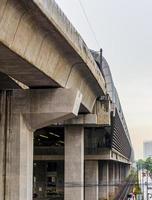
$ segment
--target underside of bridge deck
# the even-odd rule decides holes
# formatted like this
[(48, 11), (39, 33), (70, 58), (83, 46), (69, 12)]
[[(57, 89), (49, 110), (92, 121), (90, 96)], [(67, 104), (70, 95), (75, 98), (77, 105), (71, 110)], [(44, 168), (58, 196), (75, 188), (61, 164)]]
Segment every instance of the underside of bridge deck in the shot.
[[(52, 18), (48, 19), (41, 10), (37, 7), (38, 1), (30, 1), (26, 2), (17, 0), (10, 0), (6, 1), (2, 1), (2, 4), (0, 8), (0, 14), (1, 18), (0, 23), (0, 71), (32, 88), (46, 88), (63, 87), (77, 89), (83, 94), (82, 103), (85, 108), (88, 112), (92, 111), (96, 99), (105, 93), (105, 83), (101, 73), (86, 46), (85, 47), (87, 52), (79, 53), (66, 38), (64, 33), (55, 26)], [(74, 43), (79, 44), (78, 41)], [(53, 11), (52, 16), (54, 16)]]
[(130, 140), (124, 129), (122, 121), (122, 117), (114, 106), (112, 99), (109, 96), (105, 79), (91, 53), (79, 34), (53, 0), (0, 0), (0, 200), (30, 200), (34, 199), (41, 200), (56, 200), (110, 200), (117, 194), (119, 186), (124, 181), (127, 176), (131, 162), (131, 155), (132, 149)]

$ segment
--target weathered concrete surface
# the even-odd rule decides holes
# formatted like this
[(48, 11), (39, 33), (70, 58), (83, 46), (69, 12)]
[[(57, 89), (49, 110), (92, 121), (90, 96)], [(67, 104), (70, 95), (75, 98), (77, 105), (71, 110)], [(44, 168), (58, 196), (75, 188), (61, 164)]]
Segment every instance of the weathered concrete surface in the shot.
[(124, 183), (125, 181), (126, 175), (125, 166), (122, 162), (121, 167), (121, 182)]
[(5, 191), (4, 187), (5, 177), (5, 173), (6, 169), (5, 164), (6, 166), (5, 156), (6, 152), (5, 147), (6, 149), (5, 143), (6, 137), (5, 139), (6, 135), (5, 137), (6, 131), (5, 123), (6, 117), (5, 119), (6, 109), (6, 92), (0, 92), (0, 195), (2, 199), (3, 200), (4, 198)]
[(23, 114), (26, 121), (33, 130), (47, 126), (53, 123), (61, 122), (67, 119), (77, 116), (80, 106), (82, 98), (81, 92), (70, 89), (64, 89), (58, 88), (60, 89), (49, 89), (21, 90), (16, 90), (13, 92), (13, 96), (15, 107), (15, 111), (13, 112), (18, 112), (20, 109)]
[(0, 158), (0, 196), (2, 200), (27, 200), (32, 200), (32, 183), (33, 149), (33, 138), (32, 133), (27, 126), (24, 119), (22, 114), (20, 112), (14, 113), (15, 106), (11, 100), (12, 94), (10, 91), (6, 92), (0, 91), (1, 99), (1, 103), (0, 101), (1, 106), (0, 119)]
[(122, 176), (121, 163), (119, 165), (119, 183), (122, 184)]
[(85, 161), (85, 200), (98, 200), (98, 188), (99, 180), (98, 165), (98, 161)]
[(0, 195), (3, 200), (32, 200), (32, 184), (33, 148), (33, 132), (44, 125), (48, 125), (53, 122), (58, 122), (68, 118), (73, 117), (78, 114), (82, 97), (79, 91), (74, 91), (71, 89), (50, 89), (40, 90), (16, 90), (5, 92), (0, 92), (0, 158)]
[(112, 147), (111, 153), (111, 157), (110, 155), (111, 159), (111, 160), (120, 162), (126, 164), (131, 164), (130, 160), (126, 157), (113, 148)]
[(109, 162), (107, 161), (103, 162), (99, 162), (99, 200), (109, 200), (109, 190), (110, 192), (109, 183), (110, 185), (109, 180)]
[(120, 163), (119, 162), (115, 162), (115, 190), (116, 196), (118, 194), (119, 190), (120, 182), (119, 177), (120, 179), (119, 174), (119, 167)]
[(114, 162), (110, 162), (109, 165), (109, 198), (110, 200), (114, 199), (115, 195), (115, 177), (116, 179), (115, 174), (116, 176), (115, 171), (115, 163)]
[[(107, 108), (107, 102), (104, 102), (96, 101), (95, 105), (93, 109), (93, 113), (91, 114), (80, 114), (78, 117), (65, 121), (65, 124), (69, 124), (82, 125), (89, 127), (89, 126), (91, 127), (98, 126), (96, 127), (105, 126), (110, 126), (111, 122), (111, 114), (109, 106)], [(108, 103), (109, 105), (109, 102)]]
[(64, 186), (65, 186), (64, 193), (64, 199), (67, 200), (84, 200), (84, 128), (81, 126), (69, 126), (65, 127), (65, 169), (65, 173), (64, 177), (65, 181)]
[(131, 167), (131, 165), (129, 164), (125, 166), (126, 170), (126, 177), (128, 177), (130, 173)]
[[(90, 51), (79, 34), (72, 25), (62, 11), (55, 2), (54, 0), (33, 0), (33, 1), (40, 9), (49, 20), (60, 33), (66, 40), (70, 45), (77, 53), (87, 65), (91, 72), (94, 76), (98, 82), (98, 83), (102, 88), (103, 86), (104, 81), (100, 71), (98, 68)], [(27, 4), (27, 0), (25, 1)]]
[(12, 114), (12, 118), (11, 131), (8, 132), (7, 141), (7, 147), (6, 152), (7, 150), (6, 159), (7, 159), (6, 166), (6, 186), (5, 200), (28, 200), (32, 200), (32, 192), (33, 162), (33, 137), (32, 133), (26, 125), (26, 123), (22, 115), (20, 114)]
[[(90, 112), (92, 111), (96, 98), (105, 93), (105, 84), (102, 76), (90, 53), (88, 51), (86, 46), (82, 43), (79, 34), (77, 37), (80, 39), (75, 41), (72, 38), (72, 43), (66, 38), (66, 34), (62, 30), (63, 24), (58, 23), (54, 24), (54, 20), (61, 20), (62, 16), (54, 1), (36, 1), (4, 0), (1, 2), (0, 13), (1, 18), (0, 23), (0, 70), (30, 87), (62, 87), (79, 89), (83, 96), (82, 103), (86, 110)], [(72, 27), (66, 18), (65, 22), (67, 30)], [(45, 9), (47, 5), (52, 18), (48, 16), (48, 10)], [(78, 46), (80, 48), (75, 48), (71, 45)], [(75, 34), (72, 30), (71, 34)]]

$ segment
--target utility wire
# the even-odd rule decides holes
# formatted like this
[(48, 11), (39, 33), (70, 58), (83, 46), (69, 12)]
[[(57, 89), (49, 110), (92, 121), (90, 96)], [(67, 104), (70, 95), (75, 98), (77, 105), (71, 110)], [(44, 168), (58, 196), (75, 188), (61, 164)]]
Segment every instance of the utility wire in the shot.
[(97, 38), (94, 30), (91, 24), (91, 22), (90, 22), (84, 7), (81, 0), (78, 0), (79, 3), (85, 18), (86, 18), (86, 20), (87, 22), (91, 32), (97, 45), (100, 50), (100, 47), (101, 49), (100, 44)]

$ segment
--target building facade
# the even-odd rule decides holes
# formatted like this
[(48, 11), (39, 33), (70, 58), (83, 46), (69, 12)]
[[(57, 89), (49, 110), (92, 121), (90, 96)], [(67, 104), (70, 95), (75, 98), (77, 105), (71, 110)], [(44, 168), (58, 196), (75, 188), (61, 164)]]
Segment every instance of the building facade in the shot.
[(144, 159), (148, 159), (146, 158), (151, 157), (152, 159), (152, 141), (145, 141), (143, 144), (143, 155)]

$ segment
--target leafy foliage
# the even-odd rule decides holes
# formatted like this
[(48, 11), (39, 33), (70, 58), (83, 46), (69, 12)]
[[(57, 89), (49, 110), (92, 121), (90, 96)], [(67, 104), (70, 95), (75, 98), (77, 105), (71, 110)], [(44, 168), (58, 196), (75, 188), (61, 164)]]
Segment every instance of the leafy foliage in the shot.
[(140, 171), (140, 169), (144, 169), (148, 170), (151, 174), (152, 172), (152, 158), (150, 157), (145, 160), (139, 159), (137, 162), (137, 167)]

